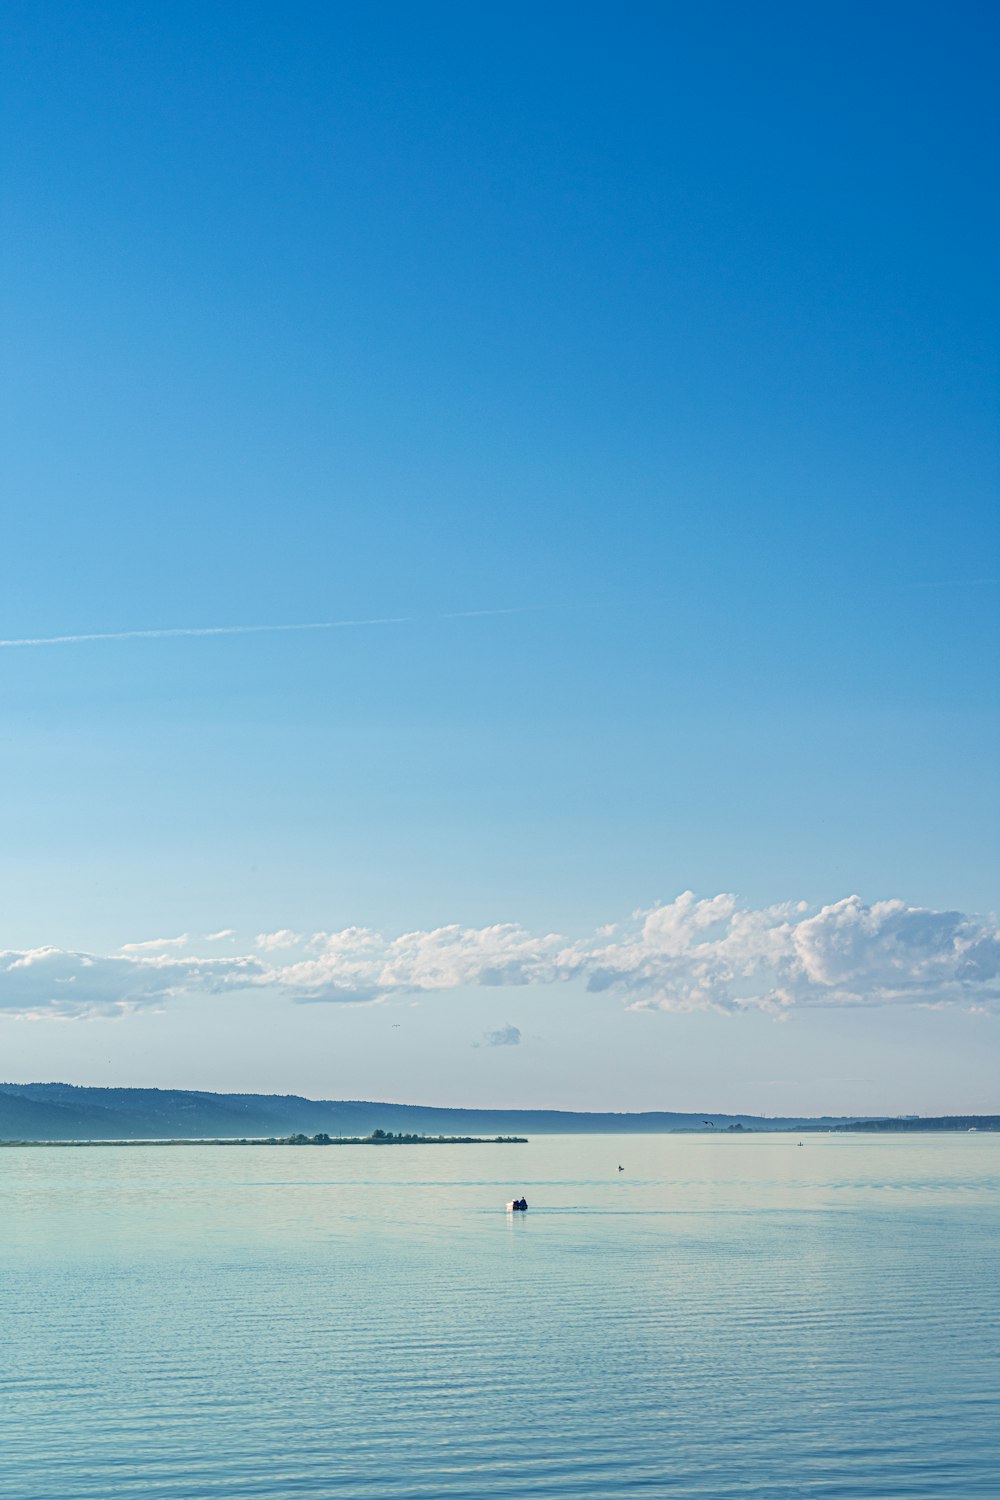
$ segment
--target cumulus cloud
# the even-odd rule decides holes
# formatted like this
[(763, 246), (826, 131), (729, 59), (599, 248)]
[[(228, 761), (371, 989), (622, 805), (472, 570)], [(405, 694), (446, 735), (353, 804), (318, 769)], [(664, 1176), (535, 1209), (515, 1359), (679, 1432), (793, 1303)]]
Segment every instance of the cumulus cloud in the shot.
[(489, 1047), (501, 1047), (516, 1046), (520, 1044), (522, 1037), (520, 1029), (515, 1025), (508, 1023), (493, 1031), (486, 1033), (484, 1037), (484, 1044)]
[(199, 992), (209, 994), (246, 987), (261, 979), (264, 969), (254, 958), (186, 959), (147, 953), (103, 956), (45, 947), (23, 951), (0, 951), (0, 1010), (27, 1016), (56, 1015), (120, 1015), (144, 1006), (156, 1006), (179, 994)]
[(268, 933), (258, 934), (255, 939), (256, 947), (263, 951), (278, 951), (295, 947), (302, 942), (302, 935), (288, 929), (283, 929)]
[[(672, 901), (639, 911), (629, 921), (602, 925), (590, 938), (570, 941), (556, 934), (536, 934), (509, 922), (476, 929), (452, 925), (387, 938), (372, 929), (354, 927), (304, 938), (288, 929), (258, 936), (254, 954), (221, 958), (188, 957), (169, 952), (181, 939), (125, 944), (117, 955), (105, 957), (50, 948), (0, 954), (0, 1008), (31, 1014), (113, 1013), (162, 1002), (177, 994), (256, 989), (277, 993), (300, 1003), (364, 1003), (470, 987), (544, 986), (574, 981), (634, 1009), (791, 1012), (796, 1007), (912, 1004), (993, 1008), (1000, 1000), (1000, 933), (994, 920), (953, 912), (932, 911), (892, 900), (866, 904), (855, 895), (816, 910), (800, 901), (750, 909), (728, 893), (702, 899), (686, 891)], [(492, 1033), (488, 1045), (516, 1045), (515, 1027)]]
[(353, 927), (336, 933), (317, 933), (310, 941), (311, 956), (284, 968), (284, 982), (298, 999), (340, 998), (344, 987), (355, 991), (370, 990), (373, 995), (448, 990), (470, 985), (490, 986), (531, 984), (557, 977), (553, 959), (564, 941), (555, 935), (535, 936), (513, 923), (475, 929), (452, 925), (426, 931), (412, 931), (389, 941), (373, 930)]
[(777, 1012), (798, 1006), (822, 1006), (994, 1002), (1000, 997), (1000, 933), (992, 920), (907, 906), (899, 899), (865, 905), (856, 895), (814, 911), (804, 903), (789, 903), (756, 910), (741, 908), (730, 895), (699, 901), (689, 891), (670, 904), (639, 914), (639, 925), (619, 942), (579, 954), (589, 989), (617, 990), (633, 1007), (675, 1010), (760, 1008)]

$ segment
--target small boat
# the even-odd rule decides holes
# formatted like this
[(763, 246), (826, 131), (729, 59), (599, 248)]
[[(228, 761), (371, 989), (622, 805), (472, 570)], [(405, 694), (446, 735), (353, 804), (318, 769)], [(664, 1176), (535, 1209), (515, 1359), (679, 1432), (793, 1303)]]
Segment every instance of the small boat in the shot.
[(522, 1198), (519, 1200), (514, 1200), (506, 1204), (506, 1210), (509, 1212), (523, 1212), (527, 1210), (528, 1206), (526, 1199)]

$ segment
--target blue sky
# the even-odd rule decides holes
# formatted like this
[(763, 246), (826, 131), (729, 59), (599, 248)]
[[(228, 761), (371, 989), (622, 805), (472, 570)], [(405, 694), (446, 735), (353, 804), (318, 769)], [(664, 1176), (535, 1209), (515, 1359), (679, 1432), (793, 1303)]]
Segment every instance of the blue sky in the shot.
[[(386, 620), (331, 629), (0, 646), (0, 1073), (11, 1078), (303, 1090), (439, 1102), (569, 1104), (579, 1107), (997, 1108), (996, 973), (982, 959), (998, 904), (996, 15), (989, 6), (10, 5), (4, 15), (4, 563), (0, 636), (7, 641), (181, 628)], [(844, 911), (868, 945), (849, 982), (808, 970), (812, 938), (777, 939), (743, 995), (718, 967), (754, 965), (726, 926), (689, 930), (654, 983), (631, 947), (604, 989), (596, 934), (690, 891), (747, 913)], [(384, 978), (399, 934), (515, 928), (590, 946), (570, 962)], [(383, 935), (373, 1003), (344, 1003), (344, 973), (308, 977), (304, 989), (286, 967), (331, 953), (330, 936), (358, 926)], [(66, 1002), (78, 968), (21, 989), (18, 954), (116, 957), (105, 1005)], [(191, 958), (288, 955), (242, 989)], [(122, 947), (186, 934), (175, 984), (150, 984), (151, 950)], [(946, 938), (919, 913), (960, 913)], [(288, 930), (298, 947), (269, 949), (257, 937)]]

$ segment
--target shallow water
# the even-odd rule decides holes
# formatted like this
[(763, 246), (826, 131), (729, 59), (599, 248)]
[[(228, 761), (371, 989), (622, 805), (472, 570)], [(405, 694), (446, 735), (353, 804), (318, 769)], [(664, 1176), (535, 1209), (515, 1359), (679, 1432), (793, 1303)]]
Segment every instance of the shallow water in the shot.
[[(1000, 1495), (1000, 1135), (909, 1136), (758, 1136), (536, 1137), (528, 1146), (17, 1149), (0, 1150), (2, 1401), (0, 1405), (0, 1495), (51, 1500), (229, 1500), (233, 1497), (680, 1497), (967, 1497)], [(502, 1204), (523, 1189), (531, 1206), (527, 1215), (506, 1215)]]

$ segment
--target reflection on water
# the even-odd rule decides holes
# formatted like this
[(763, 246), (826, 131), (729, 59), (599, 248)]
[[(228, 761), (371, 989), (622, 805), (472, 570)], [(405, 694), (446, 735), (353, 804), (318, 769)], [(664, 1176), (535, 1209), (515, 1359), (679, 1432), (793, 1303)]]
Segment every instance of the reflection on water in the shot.
[[(423, 1496), (687, 1496), (964, 1497), (1000, 1495), (1000, 1384), (996, 1250), (1000, 1216), (1000, 1136), (874, 1137), (794, 1137), (538, 1137), (526, 1146), (391, 1148), (157, 1148), (0, 1150), (2, 1399), (0, 1407), (0, 1495), (65, 1500)], [(503, 1203), (524, 1191), (530, 1212), (508, 1216)]]

